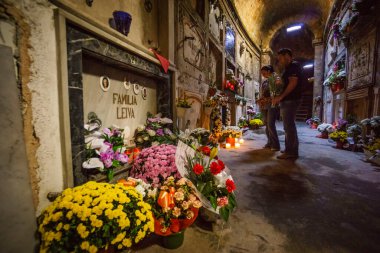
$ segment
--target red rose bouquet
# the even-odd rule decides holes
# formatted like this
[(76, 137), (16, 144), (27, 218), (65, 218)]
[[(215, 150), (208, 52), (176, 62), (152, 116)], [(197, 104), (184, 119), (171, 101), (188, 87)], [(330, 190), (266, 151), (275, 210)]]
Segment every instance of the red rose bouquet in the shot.
[(162, 185), (159, 189), (156, 194), (149, 196), (148, 202), (150, 202), (152, 206), (155, 221), (154, 232), (159, 235), (166, 236), (179, 232), (190, 226), (196, 219), (198, 214), (198, 210), (202, 205), (201, 201), (197, 198), (191, 182), (183, 177), (180, 180), (176, 181), (174, 177), (169, 177)]

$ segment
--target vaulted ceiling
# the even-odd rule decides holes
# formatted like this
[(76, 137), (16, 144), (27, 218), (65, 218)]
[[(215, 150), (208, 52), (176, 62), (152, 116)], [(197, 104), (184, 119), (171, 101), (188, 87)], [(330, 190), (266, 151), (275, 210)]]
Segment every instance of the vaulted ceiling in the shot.
[(312, 32), (315, 38), (322, 38), (324, 27), (334, 0), (234, 0), (234, 4), (239, 15), (247, 31), (255, 43), (262, 46), (264, 50), (270, 48), (270, 43), (275, 34), (283, 27), (296, 23), (302, 23), (306, 25), (308, 29)]

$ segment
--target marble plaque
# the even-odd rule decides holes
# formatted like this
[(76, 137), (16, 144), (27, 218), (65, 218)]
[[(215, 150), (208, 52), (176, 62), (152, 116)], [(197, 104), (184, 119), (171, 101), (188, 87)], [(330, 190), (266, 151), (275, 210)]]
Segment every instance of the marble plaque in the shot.
[(371, 31), (368, 35), (369, 36), (361, 37), (352, 44), (350, 45), (349, 66), (349, 70), (348, 89), (350, 89), (363, 86), (368, 85), (373, 83), (374, 71), (373, 72), (374, 64), (375, 47), (376, 39), (376, 34), (375, 30)]
[(83, 92), (84, 114), (84, 120), (87, 121), (87, 114), (94, 111), (102, 122), (103, 127), (108, 127), (114, 125), (124, 128), (125, 142), (128, 145), (133, 145), (133, 134), (138, 125), (143, 125), (146, 121), (147, 113), (150, 112), (156, 115), (157, 111), (157, 86), (156, 81), (139, 74), (135, 74), (130, 71), (121, 69), (107, 65), (99, 61), (89, 57), (83, 58)]
[(201, 71), (205, 66), (205, 49), (204, 32), (196, 25), (193, 22), (189, 16), (185, 15), (182, 22), (183, 32), (184, 37), (183, 40), (184, 45), (183, 46), (183, 52), (185, 61), (197, 68)]

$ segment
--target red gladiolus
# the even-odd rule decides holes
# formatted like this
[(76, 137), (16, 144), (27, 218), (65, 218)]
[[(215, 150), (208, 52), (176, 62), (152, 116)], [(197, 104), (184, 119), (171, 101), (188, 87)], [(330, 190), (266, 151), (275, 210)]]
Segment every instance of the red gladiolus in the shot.
[(199, 175), (203, 173), (204, 168), (203, 166), (199, 164), (195, 164), (193, 168), (194, 173), (197, 175)]
[(225, 165), (221, 160), (217, 160), (218, 164), (221, 168), (221, 170), (224, 170), (225, 169)]
[(210, 171), (213, 175), (217, 175), (218, 174), (222, 171), (222, 167), (220, 166), (218, 162), (212, 162), (210, 166)]
[(210, 155), (211, 149), (207, 146), (205, 146), (201, 148), (203, 154), (207, 155), (208, 157)]
[(227, 191), (231, 193), (232, 192), (236, 189), (236, 187), (233, 180), (229, 179), (227, 179), (226, 182), (226, 187)]

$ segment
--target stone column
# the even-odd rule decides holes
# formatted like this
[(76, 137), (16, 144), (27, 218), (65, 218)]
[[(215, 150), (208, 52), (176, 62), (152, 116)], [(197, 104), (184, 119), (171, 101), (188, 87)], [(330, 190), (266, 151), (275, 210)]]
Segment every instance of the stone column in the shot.
[[(324, 60), (323, 62), (324, 54), (324, 47), (322, 39), (316, 39), (314, 40), (313, 41), (313, 46), (315, 51), (314, 66), (314, 78), (313, 99), (313, 115), (321, 118), (322, 116), (321, 108), (322, 104), (323, 93), (323, 78)], [(317, 97), (321, 98), (319, 103), (315, 101), (317, 101)]]

